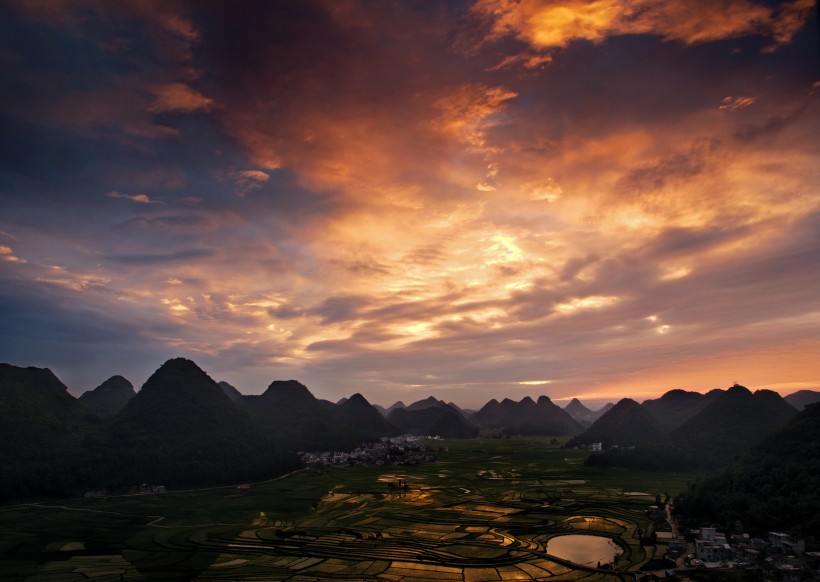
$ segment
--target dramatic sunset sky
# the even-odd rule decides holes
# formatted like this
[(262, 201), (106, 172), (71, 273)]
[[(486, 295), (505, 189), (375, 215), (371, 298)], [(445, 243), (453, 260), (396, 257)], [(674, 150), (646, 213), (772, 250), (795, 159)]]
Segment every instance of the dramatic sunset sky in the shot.
[(813, 0), (635, 0), (179, 2), (141, 0), (5, 0), (0, 12), (0, 362), (51, 368), (76, 395), (119, 373), (139, 386), (170, 356), (190, 357), (217, 380), (228, 380), (245, 393), (261, 393), (273, 379), (298, 378), (320, 397), (335, 400), (359, 391), (373, 403), (412, 402), (431, 395), (474, 408), (491, 398), (546, 394), (561, 404), (574, 395), (589, 401), (652, 397), (674, 387), (703, 391), (737, 382), (752, 388), (820, 388), (820, 106), (817, 11)]

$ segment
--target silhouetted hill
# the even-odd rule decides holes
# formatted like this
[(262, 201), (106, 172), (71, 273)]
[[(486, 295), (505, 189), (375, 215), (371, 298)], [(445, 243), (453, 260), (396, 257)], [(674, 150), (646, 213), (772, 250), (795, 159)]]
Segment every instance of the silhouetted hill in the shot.
[(232, 385), (225, 381), (221, 381), (217, 384), (227, 396), (233, 401), (235, 401), (243, 395)]
[(401, 401), (398, 401), (386, 408), (376, 405), (375, 405), (377, 409), (383, 416), (387, 417), (392, 412), (397, 409), (405, 409), (406, 405)]
[(336, 417), (333, 409), (337, 406), (328, 402), (329, 406), (325, 405), (313, 396), (305, 386), (294, 380), (274, 381), (261, 396), (244, 396), (236, 401), (248, 414), (256, 425), (261, 429), (268, 439), (282, 449), (297, 451), (342, 450), (350, 450), (358, 444), (358, 437)]
[(580, 400), (574, 397), (564, 409), (565, 412), (584, 428), (588, 428), (599, 418), (615, 405), (612, 403), (608, 403), (600, 409), (594, 411), (585, 406)]
[(508, 434), (544, 435), (551, 436), (578, 434), (584, 429), (564, 411), (545, 396), (540, 396), (537, 403), (528, 396), (517, 402), (510, 399), (505, 399), (500, 402), (494, 399), (489, 402), (471, 417), (472, 421), (486, 428), (502, 428)]
[(715, 390), (705, 394), (678, 389), (674, 389), (667, 392), (657, 399), (644, 401), (642, 405), (655, 419), (663, 432), (670, 432), (680, 426), (685, 422), (699, 413), (724, 392)]
[(110, 378), (94, 389), (83, 393), (79, 398), (79, 402), (92, 412), (96, 414), (101, 418), (106, 419), (112, 417), (117, 413), (127, 404), (129, 400), (135, 396), (135, 391), (132, 384), (122, 376), (117, 375)]
[(0, 499), (11, 499), (44, 495), (63, 495), (83, 484), (82, 477), (77, 475), (76, 466), (82, 461), (84, 440), (98, 430), (99, 419), (84, 408), (68, 392), (64, 384), (48, 369), (30, 367), (24, 368), (0, 363), (0, 459)]
[(115, 450), (108, 457), (110, 479), (116, 484), (160, 483), (172, 487), (233, 482), (270, 477), (281, 471), (285, 464), (244, 412), (235, 405), (216, 382), (190, 360), (179, 358), (167, 361), (146, 382), (142, 388), (112, 420), (109, 429), (110, 441)]
[(573, 419), (582, 424), (584, 424), (591, 415), (592, 411), (584, 405), (577, 398), (573, 398), (564, 409)]
[(675, 505), (687, 524), (714, 523), (725, 527), (739, 519), (753, 535), (761, 536), (770, 531), (786, 531), (798, 536), (820, 538), (820, 403), (809, 405), (785, 424), (769, 434), (737, 460), (724, 469), (710, 476), (698, 480), (676, 500)]
[(365, 440), (373, 441), (385, 436), (394, 436), (398, 434), (398, 430), (379, 413), (362, 395), (357, 393), (337, 405), (336, 412), (338, 418), (345, 426)]
[(412, 410), (397, 408), (388, 415), (387, 420), (402, 433), (433, 436), (438, 435), (445, 438), (470, 438), (478, 435), (478, 428), (470, 424), (456, 411), (445, 405), (426, 408), (419, 410)]
[(653, 442), (648, 440), (631, 452), (610, 452), (590, 457), (589, 464), (618, 465), (638, 468), (688, 471), (699, 470), (712, 470), (725, 466), (731, 459), (759, 441), (766, 433), (783, 424), (795, 414), (795, 409), (773, 391), (761, 390), (753, 394), (744, 387), (736, 385), (719, 395), (699, 413), (692, 417), (675, 430)]
[(438, 407), (448, 407), (449, 405), (442, 400), (437, 399), (433, 396), (429, 396), (428, 398), (415, 402), (407, 406), (406, 409), (410, 411), (414, 411), (421, 410), (429, 408)]
[(610, 410), (615, 406), (615, 403), (610, 402), (606, 404), (602, 407), (602, 408), (596, 411), (592, 411), (594, 412), (592, 413), (597, 415), (596, 421), (601, 416)]
[(808, 390), (801, 390), (785, 397), (784, 400), (794, 407), (798, 410), (802, 410), (810, 404), (820, 402), (820, 391)]
[(734, 456), (744, 451), (757, 442), (767, 433), (783, 424), (795, 414), (795, 409), (776, 393), (768, 390), (760, 390), (753, 394), (744, 387), (735, 385), (717, 398), (703, 410), (661, 440), (659, 447), (664, 451), (664, 455), (680, 466), (702, 469), (712, 469), (722, 467)]
[(622, 448), (655, 441), (663, 432), (649, 411), (632, 399), (624, 398), (617, 403), (603, 415), (588, 429), (568, 442), (566, 446), (586, 445), (596, 442), (601, 442), (604, 449), (617, 445)]
[(469, 419), (475, 411), (463, 409), (454, 403), (450, 401), (447, 405), (461, 414), (465, 419)]

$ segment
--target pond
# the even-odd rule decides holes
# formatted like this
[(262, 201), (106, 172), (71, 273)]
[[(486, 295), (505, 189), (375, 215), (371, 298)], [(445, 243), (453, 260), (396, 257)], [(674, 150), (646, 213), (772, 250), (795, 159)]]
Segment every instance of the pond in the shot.
[(600, 561), (601, 565), (614, 562), (615, 558), (623, 553), (623, 549), (611, 539), (606, 537), (589, 535), (578, 535), (574, 534), (557, 536), (550, 539), (547, 544), (547, 552), (552, 555), (575, 563), (594, 566)]

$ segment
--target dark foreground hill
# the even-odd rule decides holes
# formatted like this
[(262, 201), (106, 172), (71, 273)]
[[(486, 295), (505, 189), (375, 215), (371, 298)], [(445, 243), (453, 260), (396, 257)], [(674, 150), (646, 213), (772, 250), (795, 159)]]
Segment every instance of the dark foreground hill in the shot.
[(75, 469), (85, 458), (84, 441), (100, 430), (98, 418), (81, 405), (69, 394), (65, 385), (48, 369), (18, 367), (0, 363), (0, 459), (0, 500), (45, 495), (62, 495), (67, 490), (82, 486)]
[(332, 403), (323, 403), (314, 397), (305, 386), (294, 380), (272, 382), (263, 394), (256, 396), (243, 396), (236, 401), (271, 442), (283, 450), (304, 451), (339, 450), (351, 450), (360, 442), (360, 435), (343, 424), (335, 414), (332, 408), (336, 406)]
[(698, 414), (724, 393), (720, 390), (713, 390), (706, 394), (678, 389), (674, 389), (667, 392), (657, 399), (643, 401), (642, 405), (653, 417), (663, 433), (667, 433), (678, 428), (691, 418)]
[(485, 404), (479, 411), (472, 415), (471, 420), (483, 427), (502, 429), (508, 434), (558, 436), (575, 435), (582, 431), (583, 427), (573, 419), (567, 412), (556, 405), (546, 396), (540, 396), (537, 402), (528, 396), (517, 402), (510, 399), (505, 399), (500, 402), (494, 399)]
[(801, 537), (820, 538), (820, 402), (808, 406), (784, 425), (771, 433), (745, 454), (726, 468), (710, 476), (698, 480), (676, 500), (675, 506), (687, 523), (694, 526), (709, 523), (728, 527), (739, 519), (752, 534), (762, 535), (769, 531), (786, 531)]
[(744, 452), (770, 431), (782, 425), (797, 412), (775, 392), (761, 389), (753, 394), (744, 387), (736, 385), (719, 395), (700, 412), (672, 431), (657, 439), (645, 440), (632, 450), (608, 451), (599, 455), (591, 456), (588, 463), (598, 465), (616, 465), (636, 468), (690, 471), (707, 471), (723, 467), (735, 456)]
[(394, 436), (398, 434), (398, 430), (385, 419), (362, 395), (357, 393), (335, 405), (336, 416), (348, 429), (357, 434), (363, 439), (369, 441), (375, 441), (384, 436)]
[(104, 419), (111, 418), (121, 410), (135, 395), (135, 391), (132, 384), (122, 376), (117, 375), (110, 378), (94, 389), (83, 393), (79, 398), (80, 403), (84, 405), (87, 409)]
[(588, 429), (568, 442), (567, 446), (587, 445), (594, 443), (601, 442), (604, 449), (617, 445), (619, 447), (629, 447), (652, 442), (659, 438), (664, 433), (651, 413), (634, 400), (625, 397), (617, 403), (601, 417)]
[(191, 361), (180, 358), (167, 361), (149, 378), (140, 391), (111, 421), (108, 432), (110, 474), (108, 480), (113, 486), (147, 482), (164, 484), (172, 487), (224, 483), (263, 478), (277, 473), (287, 464), (243, 411), (236, 406), (217, 383)]
[[(668, 434), (699, 413), (724, 392), (720, 390), (714, 390), (706, 394), (675, 389), (667, 392), (657, 399), (647, 400), (640, 404), (630, 399), (622, 400), (616, 405), (604, 411), (586, 431), (568, 443), (569, 446), (584, 445), (595, 442), (602, 442), (605, 449), (614, 445), (629, 447), (657, 442), (663, 436)], [(574, 408), (580, 415), (584, 408), (579, 403)]]

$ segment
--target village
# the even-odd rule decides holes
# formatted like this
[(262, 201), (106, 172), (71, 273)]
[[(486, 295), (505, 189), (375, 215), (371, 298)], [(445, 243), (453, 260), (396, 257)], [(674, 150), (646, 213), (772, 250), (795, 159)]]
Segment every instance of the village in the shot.
[(715, 573), (735, 574), (734, 578), (760, 580), (767, 582), (798, 582), (808, 580), (820, 580), (820, 552), (806, 551), (805, 540), (780, 532), (768, 532), (766, 539), (753, 537), (744, 532), (741, 522), (736, 522), (730, 533), (719, 532), (715, 527), (701, 527), (697, 529), (678, 529), (670, 505), (651, 505), (648, 510), (655, 523), (657, 543), (667, 544), (666, 558), (677, 565), (662, 572), (653, 572), (646, 580), (665, 579), (700, 579), (697, 573), (703, 571)]
[(331, 451), (317, 452), (304, 452), (300, 453), (303, 463), (308, 466), (316, 466), (342, 464), (361, 466), (373, 465), (377, 466), (392, 465), (414, 465), (435, 462), (437, 457), (431, 453), (438, 452), (445, 452), (449, 449), (445, 446), (437, 446), (423, 445), (422, 441), (441, 441), (440, 436), (422, 436), (406, 434), (395, 437), (383, 437), (380, 442), (364, 444), (350, 452)]

